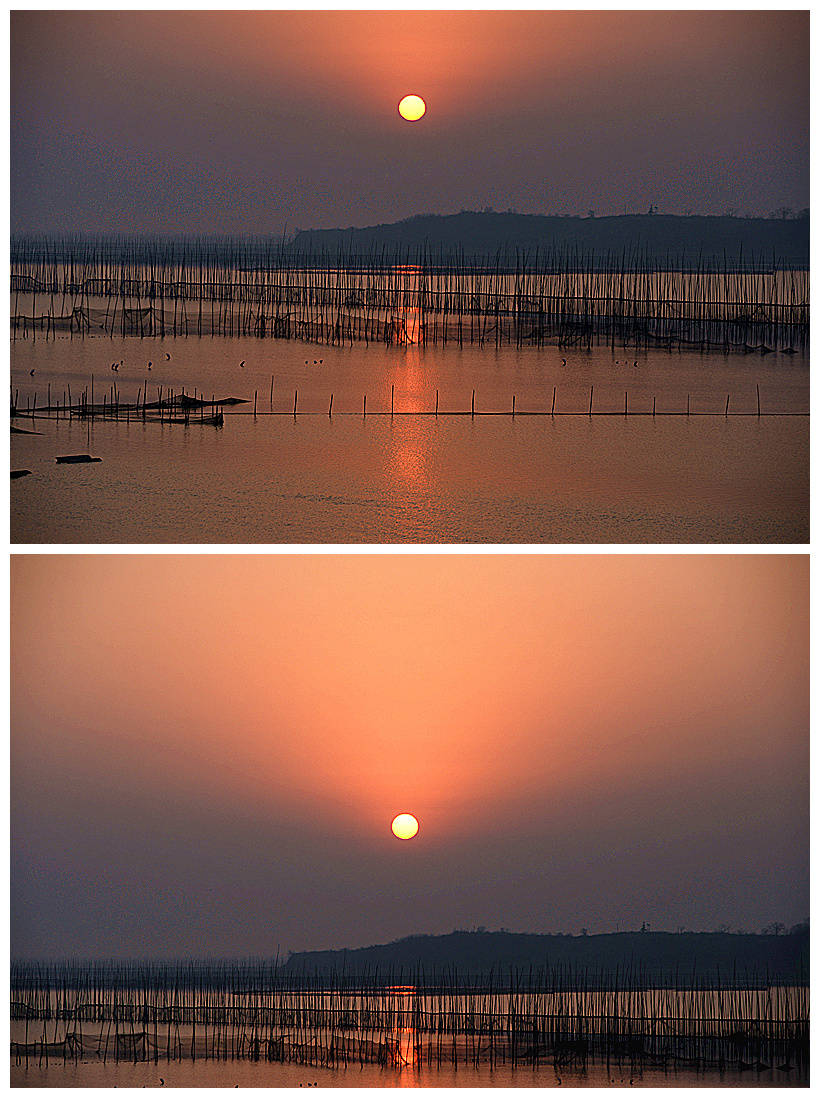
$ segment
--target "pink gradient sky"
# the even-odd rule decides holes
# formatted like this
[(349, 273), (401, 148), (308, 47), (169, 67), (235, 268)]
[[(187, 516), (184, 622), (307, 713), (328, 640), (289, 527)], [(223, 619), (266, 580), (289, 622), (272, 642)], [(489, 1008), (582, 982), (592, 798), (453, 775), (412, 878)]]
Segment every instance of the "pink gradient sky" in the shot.
[[(808, 557), (800, 555), (162, 555), (13, 556), (11, 602), (12, 951), (20, 956), (264, 954), (286, 949), (354, 947), (403, 936), (476, 925), (534, 931), (637, 929), (645, 919), (656, 929), (758, 928), (772, 921), (796, 923), (808, 915)], [(402, 844), (390, 836), (390, 819), (401, 810), (415, 812), (422, 826), (418, 839)]]
[[(798, 210), (809, 205), (809, 11), (553, 11), (549, 10), (91, 11), (12, 11), (11, 17), (11, 231), (62, 232), (266, 233), (379, 224), (419, 214), (449, 214), (492, 206), (531, 214), (644, 213), (652, 202), (663, 213), (723, 214), (729, 208), (762, 216), (786, 205)], [(421, 94), (429, 105), (424, 121), (410, 125), (399, 118), (395, 105), (408, 91)]]

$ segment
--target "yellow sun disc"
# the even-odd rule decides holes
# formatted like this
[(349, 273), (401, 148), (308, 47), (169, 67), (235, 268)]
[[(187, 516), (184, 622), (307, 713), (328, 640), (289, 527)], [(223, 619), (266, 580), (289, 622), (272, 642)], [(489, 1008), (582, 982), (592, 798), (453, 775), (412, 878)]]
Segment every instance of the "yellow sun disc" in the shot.
[(412, 94), (406, 96), (399, 102), (398, 109), (401, 116), (407, 120), (411, 121), (415, 121), (421, 118), (425, 113), (426, 109), (426, 105), (423, 99), (419, 95)]
[(419, 827), (418, 820), (412, 815), (407, 813), (403, 813), (395, 817), (391, 825), (393, 834), (398, 838), (405, 840), (413, 838), (417, 834)]

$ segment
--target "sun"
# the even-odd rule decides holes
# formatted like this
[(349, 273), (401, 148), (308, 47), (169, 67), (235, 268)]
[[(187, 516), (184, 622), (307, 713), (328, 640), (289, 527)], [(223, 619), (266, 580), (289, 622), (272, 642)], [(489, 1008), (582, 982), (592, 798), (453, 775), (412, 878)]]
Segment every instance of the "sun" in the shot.
[(412, 839), (417, 833), (419, 829), (419, 824), (415, 817), (408, 813), (403, 813), (396, 816), (391, 825), (393, 834), (398, 838), (404, 840)]
[(421, 118), (426, 112), (426, 105), (424, 100), (419, 95), (411, 94), (402, 98), (398, 105), (398, 109), (401, 116), (407, 120), (411, 121), (415, 121)]

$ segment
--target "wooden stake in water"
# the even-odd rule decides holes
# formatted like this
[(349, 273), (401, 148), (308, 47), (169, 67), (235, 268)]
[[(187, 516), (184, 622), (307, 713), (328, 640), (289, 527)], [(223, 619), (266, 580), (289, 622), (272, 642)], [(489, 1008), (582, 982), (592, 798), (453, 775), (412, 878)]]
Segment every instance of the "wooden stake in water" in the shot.
[(472, 392), (471, 413), (471, 417), (474, 417), (474, 409), (475, 395), (475, 391), (473, 388)]
[(758, 418), (761, 415), (760, 400), (759, 383), (756, 387), (757, 391), (757, 400)]
[(728, 417), (728, 412), (730, 395), (728, 393), (727, 395), (726, 405), (725, 412), (725, 416)]
[(589, 409), (589, 415), (591, 418), (592, 414), (593, 400), (593, 396), (594, 386), (591, 386), (590, 398)]
[(329, 410), (328, 414), (330, 418), (332, 414), (332, 412), (333, 394), (331, 394), (330, 399)]
[(556, 396), (556, 389), (554, 386), (553, 393), (551, 415), (554, 416), (554, 412)]

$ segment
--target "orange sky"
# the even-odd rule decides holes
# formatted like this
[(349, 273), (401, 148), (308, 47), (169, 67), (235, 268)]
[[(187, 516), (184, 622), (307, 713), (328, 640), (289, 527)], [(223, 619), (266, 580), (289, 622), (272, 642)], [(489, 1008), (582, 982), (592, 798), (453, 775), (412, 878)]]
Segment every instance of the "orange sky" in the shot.
[[(637, 845), (675, 843), (713, 865), (712, 894), (668, 908), (669, 925), (729, 922), (798, 921), (804, 890), (808, 728), (808, 567), (804, 556), (317, 555), (21, 556), (12, 559), (12, 835), (20, 872), (20, 904), (34, 903), (37, 876), (24, 847), (52, 811), (73, 836), (108, 828), (106, 843), (148, 825), (162, 862), (187, 835), (187, 869), (218, 874), (217, 860), (237, 857), (238, 832), (290, 836), (284, 864), (355, 866), (383, 890), (401, 868), (388, 825), (398, 811), (413, 811), (423, 827), (407, 861), (422, 882), (455, 859), (485, 858), (487, 880), (460, 882), (465, 923), (490, 925), (485, 891), (500, 872), (527, 879), (545, 841), (559, 863), (610, 848), (612, 866)], [(759, 855), (761, 843), (790, 853), (771, 873), (791, 873), (767, 895), (722, 894), (719, 873)], [(396, 927), (363, 917), (337, 927), (338, 944), (360, 944), (405, 932), (449, 929), (439, 904)], [(534, 914), (508, 891), (494, 900), (499, 925), (528, 930)], [(332, 945), (319, 923), (289, 930), (301, 947)], [(212, 860), (188, 825), (201, 817), (219, 834)], [(588, 900), (604, 930), (616, 921), (590, 882)], [(154, 862), (133, 851), (122, 870), (135, 881)], [(563, 908), (555, 917), (560, 930), (573, 916)], [(657, 880), (660, 896), (680, 885)]]
[[(280, 233), (303, 229), (374, 225), (422, 214), (448, 214), (490, 206), (530, 214), (645, 213), (651, 201), (663, 213), (723, 214), (729, 208), (763, 217), (784, 206), (808, 207), (808, 11), (438, 10), (72, 11), (13, 11), (11, 18), (11, 231)], [(408, 91), (423, 95), (429, 108), (421, 124), (401, 121), (395, 106)]]

